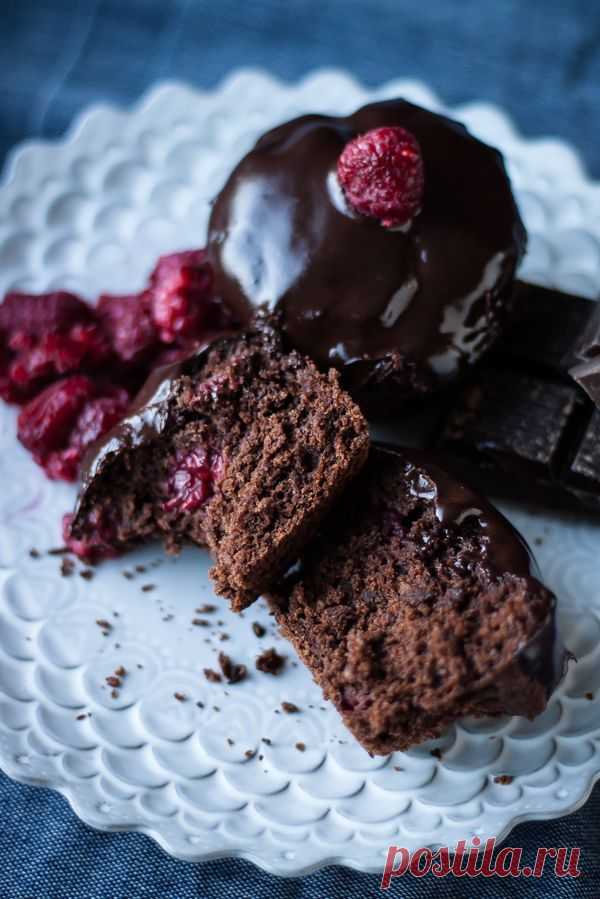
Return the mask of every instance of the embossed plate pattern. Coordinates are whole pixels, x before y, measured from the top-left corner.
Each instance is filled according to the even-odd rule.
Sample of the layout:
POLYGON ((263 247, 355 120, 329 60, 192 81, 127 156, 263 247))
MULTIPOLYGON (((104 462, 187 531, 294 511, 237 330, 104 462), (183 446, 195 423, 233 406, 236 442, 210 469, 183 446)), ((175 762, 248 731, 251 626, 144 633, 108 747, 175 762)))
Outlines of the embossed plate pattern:
MULTIPOLYGON (((299 874, 333 861, 367 871, 380 869, 388 844, 439 846, 476 836, 505 835, 518 821, 563 815, 583 803, 600 771, 600 525, 507 506, 507 513, 535 546, 544 577, 560 598, 560 623, 577 661, 541 718, 459 723, 441 741, 387 758, 371 758, 353 740, 275 629, 262 603, 236 618, 210 592, 207 557, 191 549, 173 562, 155 545, 100 567, 92 581, 59 575, 60 556, 29 557, 30 547, 44 550, 59 543, 59 518, 72 504, 74 489, 48 482, 14 439, 15 411, 0 407, 0 765, 12 778, 61 790, 82 820, 97 828, 139 830, 153 837, 169 852, 188 861, 238 854, 277 874, 299 874), (221 649, 250 666, 251 677, 237 685, 209 684, 201 673, 221 649), (253 669, 254 657, 271 645, 287 655, 284 673, 276 679, 253 669), (191 625, 195 609, 208 602, 218 606, 206 627, 191 625), (115 699, 104 679, 120 664, 128 670, 115 699), (282 699, 300 706, 300 714, 283 714, 282 699), (250 626, 260 620, 268 634, 258 639, 250 626), (509 785, 495 782, 497 774, 513 775, 509 785)), ((371 99, 400 95, 437 109, 442 105, 422 83, 397 81, 369 91, 336 70, 317 73, 296 85, 285 85, 253 70, 234 74, 215 92, 201 93, 173 83, 156 88, 131 112, 102 106, 86 112, 63 141, 54 144, 28 143, 13 153, 0 189, 0 290, 69 287, 92 299, 99 292, 138 289, 159 252, 203 244, 209 202, 233 164, 264 128, 309 110, 344 113, 371 99)), ((523 140, 498 108, 479 102, 450 111, 506 154, 531 241, 522 274, 537 281, 594 296, 600 288, 600 186, 590 183, 572 149, 555 140, 523 140)))

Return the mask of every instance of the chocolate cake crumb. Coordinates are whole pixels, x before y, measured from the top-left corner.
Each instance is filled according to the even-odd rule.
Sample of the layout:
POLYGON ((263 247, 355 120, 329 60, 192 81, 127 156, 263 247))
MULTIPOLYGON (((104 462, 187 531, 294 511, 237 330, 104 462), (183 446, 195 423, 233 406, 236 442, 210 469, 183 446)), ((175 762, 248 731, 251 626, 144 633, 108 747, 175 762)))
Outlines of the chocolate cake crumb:
POLYGON ((303 752, 307 749, 305 743, 300 741, 295 744, 295 747, 298 751, 303 752))
POLYGON ((208 614, 212 613, 216 610, 217 606, 210 604, 203 604, 203 605, 195 609, 195 612, 199 614, 208 614))
POLYGON ((141 564, 137 564, 135 567, 135 571, 138 573, 145 573, 147 569, 145 568, 147 567, 141 564))
POLYGON ((229 634, 225 633, 221 633, 219 636, 219 640, 222 642, 228 641, 230 638, 229 634))
POLYGON ((179 702, 185 702, 187 698, 185 694, 181 692, 176 692, 173 694, 175 699, 179 702))
POLYGON ((112 689, 111 694, 111 698, 116 699, 119 697, 119 691, 116 689, 112 689))
POLYGON ((221 675, 217 672, 210 668, 204 668, 203 671, 206 678, 209 682, 214 683, 221 683, 222 679, 221 675))
POLYGON ((259 671, 273 675, 277 675, 282 668, 285 662, 285 657, 281 655, 273 648, 269 648, 258 656, 255 663, 256 667, 259 671))
POLYGON ((88 717, 87 714, 83 713, 82 714, 78 714, 76 717, 76 720, 80 721, 85 719, 88 717))
POLYGON ((286 701, 281 701, 281 708, 285 713, 290 714, 296 713, 300 711, 299 707, 293 703, 286 701))
POLYGON ((258 622, 252 622, 252 629, 255 635, 259 638, 263 637, 266 633, 266 629, 258 622))
POLYGON ((92 580, 95 575, 94 569, 86 568, 79 572, 80 577, 87 581, 92 580))
POLYGON ((75 564, 73 560, 66 557, 62 559, 60 567, 60 572, 61 576, 66 577, 70 577, 73 573, 75 569, 75 564))
POLYGON ((69 548, 65 546, 58 547, 52 548, 47 551, 49 556, 59 556, 64 555, 69 553, 69 548))
POLYGON ((220 651, 218 657, 218 661, 224 676, 229 684, 234 684, 239 682, 246 678, 247 674, 247 665, 234 663, 229 656, 220 651))
POLYGON ((110 675, 105 678, 106 683, 110 686, 116 688, 121 686, 121 681, 119 677, 112 675, 110 675))
POLYGON ((248 759, 250 759, 254 758, 256 754, 256 750, 253 750, 249 749, 244 752, 244 756, 248 759))
POLYGON ((156 589, 156 585, 151 583, 149 583, 141 586, 141 591, 144 592, 150 592, 156 589))
POLYGON ((196 618, 192 619, 191 624, 195 626, 204 627, 210 626, 210 622, 206 619, 199 618, 196 618))
POLYGON ((120 677, 125 677, 127 673, 126 669, 121 665, 119 665, 115 670, 114 674, 120 677))
POLYGON ((97 619, 96 624, 104 630, 109 632, 112 628, 112 624, 108 621, 104 619, 97 619))
POLYGON ((134 573, 128 570, 124 570, 123 569, 122 574, 126 579, 134 579, 134 573))
POLYGON ((509 785, 513 783, 514 777, 510 775, 504 774, 502 775, 498 775, 494 777, 494 782, 501 785, 509 785))
POLYGON ((39 559, 41 554, 40 553, 36 548, 32 548, 29 550, 29 554, 32 559, 39 559))

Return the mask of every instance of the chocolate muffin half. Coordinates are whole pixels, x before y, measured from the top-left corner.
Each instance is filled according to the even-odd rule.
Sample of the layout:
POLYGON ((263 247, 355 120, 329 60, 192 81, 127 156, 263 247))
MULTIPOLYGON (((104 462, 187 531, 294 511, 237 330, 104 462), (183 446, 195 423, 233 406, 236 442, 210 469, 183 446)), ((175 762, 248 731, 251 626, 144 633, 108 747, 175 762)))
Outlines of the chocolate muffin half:
POLYGON ((87 460, 77 506, 69 527, 69 543, 83 555, 111 554, 160 533, 171 551, 176 551, 185 540, 210 548, 216 563, 211 573, 218 593, 229 598, 236 611, 245 607, 283 572, 347 482, 366 461, 369 442, 367 424, 356 406, 339 386, 337 373, 320 374, 312 362, 295 352, 284 354, 276 329, 262 321, 251 332, 221 337, 184 361, 158 370, 148 381, 127 417, 101 440, 87 460))
POLYGON ((270 598, 277 621, 359 742, 369 751, 382 755, 436 737, 453 721, 465 715, 481 716, 511 714, 533 717, 541 712, 562 674, 567 656, 555 633, 555 596, 536 579, 528 547, 507 520, 479 495, 444 472, 425 453, 374 447, 362 473, 270 598))

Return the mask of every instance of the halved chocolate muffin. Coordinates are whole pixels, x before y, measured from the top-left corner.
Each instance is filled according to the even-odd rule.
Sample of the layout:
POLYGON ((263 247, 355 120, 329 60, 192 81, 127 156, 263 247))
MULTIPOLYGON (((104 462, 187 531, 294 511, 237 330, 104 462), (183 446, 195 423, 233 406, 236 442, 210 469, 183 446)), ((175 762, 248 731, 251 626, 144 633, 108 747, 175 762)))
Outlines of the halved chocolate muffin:
POLYGON ((185 540, 210 548, 216 563, 211 573, 218 592, 230 599, 234 610, 242 609, 273 583, 310 535, 350 478, 357 473, 367 457, 369 439, 366 421, 347 394, 339 387, 337 373, 320 374, 313 363, 296 352, 283 353, 278 332, 264 320, 246 333, 221 337, 183 361, 159 370, 151 377, 126 418, 104 436, 88 458, 76 510, 69 524, 68 543, 83 556, 107 556, 160 533, 170 549, 176 551, 185 540))
POLYGON ((373 447, 367 465, 307 548, 269 598, 282 633, 290 639, 326 695, 335 704, 350 730, 367 750, 382 755, 440 735, 447 725, 461 717, 512 714, 533 717, 541 712, 563 672, 567 656, 555 632, 555 596, 539 582, 527 545, 506 519, 482 497, 446 473, 426 453, 373 447))

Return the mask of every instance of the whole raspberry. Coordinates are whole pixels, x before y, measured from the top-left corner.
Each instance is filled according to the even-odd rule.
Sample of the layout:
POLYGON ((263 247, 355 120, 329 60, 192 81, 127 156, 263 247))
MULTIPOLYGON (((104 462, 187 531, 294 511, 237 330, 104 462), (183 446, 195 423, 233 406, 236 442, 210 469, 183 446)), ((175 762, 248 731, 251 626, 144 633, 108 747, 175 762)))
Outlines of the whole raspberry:
POLYGON ((88 369, 108 360, 111 354, 110 347, 97 325, 80 323, 72 326, 66 333, 47 333, 36 339, 20 331, 15 333, 9 341, 9 348, 17 354, 9 369, 9 377, 19 390, 28 391, 39 388, 40 383, 55 379, 61 375, 77 371, 84 367, 88 369))
POLYGON ((129 394, 122 388, 105 388, 107 395, 100 396, 85 403, 74 424, 67 438, 65 447, 52 452, 42 460, 43 467, 50 480, 63 480, 72 482, 77 479, 80 464, 87 448, 104 434, 124 416, 129 402, 129 394))
POLYGON ((24 406, 18 417, 17 430, 19 440, 32 454, 38 463, 43 465, 45 458, 52 452, 65 446, 75 422, 86 402, 95 396, 95 388, 93 382, 85 376, 75 375, 52 384, 24 406))
POLYGON ((423 163, 420 148, 414 136, 402 127, 392 126, 373 129, 349 141, 338 158, 337 167, 338 180, 351 207, 361 214, 378 219, 384 227, 395 227, 405 224, 420 211, 424 185, 423 163))
POLYGON ((129 395, 125 389, 118 387, 105 388, 105 394, 87 402, 80 413, 75 424, 69 440, 69 446, 76 448, 82 455, 86 448, 97 440, 118 422, 124 416, 129 404, 129 395))
POLYGON ((80 463, 86 448, 115 424, 125 413, 130 397, 124 389, 110 385, 99 386, 86 376, 74 375, 52 384, 24 406, 18 418, 18 438, 31 453, 36 462, 43 468, 50 479, 72 481, 76 480, 80 463))
POLYGON ((149 295, 150 311, 161 340, 168 344, 177 341, 199 338, 203 332, 211 327, 215 303, 212 295, 213 275, 204 250, 193 250, 162 256, 159 260, 150 277, 149 295))
POLYGON ((90 322, 93 318, 93 312, 84 301, 72 294, 64 291, 57 291, 51 293, 36 295, 17 292, 7 293, 0 305, 0 330, 10 337, 18 331, 30 337, 40 338, 49 333, 67 330, 76 324, 90 322))
POLYGON ((147 291, 137 294, 120 296, 110 295, 101 295, 97 305, 97 314, 117 356, 125 363, 137 363, 148 358, 159 345, 158 335, 149 311, 149 301, 147 291))

